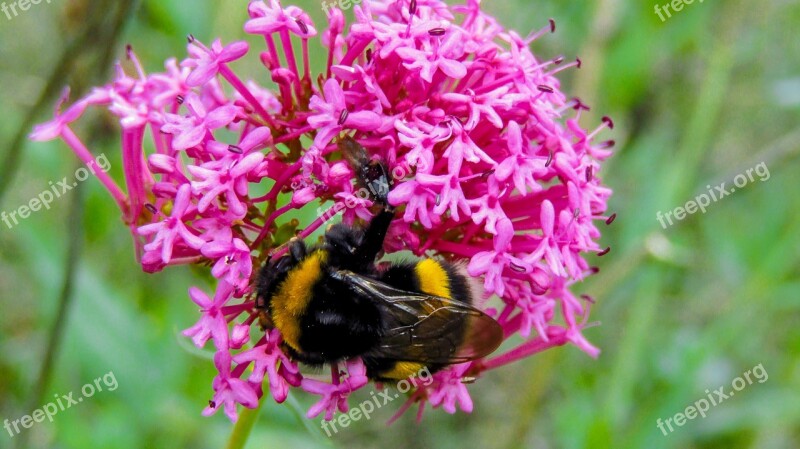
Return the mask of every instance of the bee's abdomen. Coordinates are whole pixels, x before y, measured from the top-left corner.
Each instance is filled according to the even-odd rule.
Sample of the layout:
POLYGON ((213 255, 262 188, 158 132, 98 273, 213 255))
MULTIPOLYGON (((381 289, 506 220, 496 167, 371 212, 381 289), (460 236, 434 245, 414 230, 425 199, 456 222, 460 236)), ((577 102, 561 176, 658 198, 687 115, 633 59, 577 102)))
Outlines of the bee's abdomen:
MULTIPOLYGON (((468 280, 458 266, 445 262, 432 259, 424 259, 419 261, 394 264, 380 274, 380 280, 394 287, 405 291, 422 293, 459 301, 469 304, 473 303, 473 293, 470 288, 468 280)), ((377 380, 401 380, 418 373, 425 368, 434 373, 443 367, 440 365, 426 366, 418 362, 383 359, 379 357, 364 358, 368 369, 368 376, 377 380)), ((452 336, 457 340, 461 336, 452 336)), ((455 315, 453 319, 461 319, 455 315)))
POLYGON ((384 271, 380 276, 380 280, 396 288, 412 292, 419 292, 450 299, 454 299, 469 304, 473 303, 471 290, 467 278, 456 265, 447 262, 430 259, 424 259, 419 261, 394 264, 384 271))

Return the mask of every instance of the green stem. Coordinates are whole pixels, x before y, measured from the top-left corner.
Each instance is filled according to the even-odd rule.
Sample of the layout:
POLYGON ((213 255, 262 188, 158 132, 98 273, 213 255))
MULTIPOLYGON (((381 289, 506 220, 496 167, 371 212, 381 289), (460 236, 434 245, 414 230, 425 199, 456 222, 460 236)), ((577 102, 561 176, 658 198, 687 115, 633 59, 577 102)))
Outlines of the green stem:
MULTIPOLYGON (((53 325, 50 330, 44 356, 37 380, 33 387, 33 391, 28 399, 25 410, 32 410, 43 402, 43 398, 53 372, 52 368, 58 355, 71 304, 72 303, 76 272, 78 267, 82 243, 83 187, 79 184, 73 192, 68 219, 68 248, 65 260, 63 279, 58 301, 58 307, 53 325)), ((14 448, 22 448, 27 446, 28 432, 22 432, 14 442, 14 448)))
POLYGON ((243 449, 247 442, 260 412, 262 406, 268 395, 267 389, 265 388, 266 393, 259 402, 258 406, 254 409, 245 408, 235 425, 232 433, 229 439, 226 449, 243 449))

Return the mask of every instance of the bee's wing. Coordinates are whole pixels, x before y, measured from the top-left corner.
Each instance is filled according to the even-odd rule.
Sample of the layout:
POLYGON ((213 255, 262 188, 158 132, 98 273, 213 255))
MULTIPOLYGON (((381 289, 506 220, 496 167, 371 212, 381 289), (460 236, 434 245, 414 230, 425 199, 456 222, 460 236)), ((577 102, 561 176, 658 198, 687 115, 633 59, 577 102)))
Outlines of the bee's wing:
POLYGON ((483 357, 493 352, 503 340, 503 328, 493 319, 473 306, 460 301, 427 294, 400 290, 382 282, 347 271, 341 271, 336 274, 357 293, 374 301, 385 310, 387 330, 375 352, 376 357, 429 364, 453 364, 465 362, 483 357))

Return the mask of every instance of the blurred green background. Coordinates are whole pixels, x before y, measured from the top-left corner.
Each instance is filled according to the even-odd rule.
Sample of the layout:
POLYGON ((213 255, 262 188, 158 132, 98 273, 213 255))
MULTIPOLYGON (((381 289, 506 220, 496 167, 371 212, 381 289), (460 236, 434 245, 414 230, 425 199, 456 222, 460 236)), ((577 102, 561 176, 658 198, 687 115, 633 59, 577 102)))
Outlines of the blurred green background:
MULTIPOLYGON (((593 106, 581 123, 591 129, 607 113, 618 126, 604 135, 617 141, 616 153, 600 173, 615 192, 610 207, 619 217, 604 233, 602 242, 613 247, 610 255, 589 260, 602 268, 598 275, 575 288, 596 298, 592 319, 601 324, 586 331, 586 336, 604 351, 596 361, 573 347, 561 347, 488 374, 470 387, 476 406, 472 414, 427 411, 419 426, 410 412, 389 428, 384 424, 400 403, 390 405, 328 439, 315 421, 301 417, 315 398, 295 393, 285 405, 265 403, 247 448, 390 447, 451 448, 800 448, 800 226, 798 182, 800 139, 800 2, 788 0, 695 2, 662 23, 654 11, 655 2, 635 0, 488 0, 484 7, 522 35, 554 18, 559 30, 533 43, 537 57, 581 56, 584 68, 563 73, 564 90, 593 106), (755 182, 664 230, 655 215, 685 204, 696 195, 762 162, 770 169, 769 180, 755 182), (656 425, 719 388, 760 363, 769 375, 664 437, 656 425)), ((174 268, 155 275, 143 274, 134 261, 131 242, 113 203, 95 179, 43 210, 11 229, 0 222, 0 418, 13 420, 111 371, 120 385, 25 431, 27 442, 0 430, 0 448, 224 448, 233 427, 222 413, 206 419, 199 415, 209 398, 214 368, 208 356, 178 334, 197 320, 197 307, 187 299, 187 287, 208 282, 188 268, 174 268), (44 360, 50 359, 46 379, 38 381, 44 360), (53 326, 60 346, 52 350, 53 326)), ((47 119, 59 90, 68 83, 78 90, 109 80, 111 63, 124 55, 124 43, 131 43, 149 71, 159 70, 165 58, 185 55, 185 34, 192 33, 207 42, 217 35, 228 41, 242 38, 246 1, 158 0, 134 1, 82 0, 36 4, 10 21, 0 13, 0 210, 12 211, 79 166, 64 144, 19 142, 34 121, 47 119)), ((117 177, 121 165, 112 122, 90 113, 79 132, 93 142, 94 154, 107 153, 117 177)), ((323 28, 321 2, 297 0, 314 18, 318 28, 323 28)), ((237 68, 264 82, 263 72, 251 61, 237 68)))

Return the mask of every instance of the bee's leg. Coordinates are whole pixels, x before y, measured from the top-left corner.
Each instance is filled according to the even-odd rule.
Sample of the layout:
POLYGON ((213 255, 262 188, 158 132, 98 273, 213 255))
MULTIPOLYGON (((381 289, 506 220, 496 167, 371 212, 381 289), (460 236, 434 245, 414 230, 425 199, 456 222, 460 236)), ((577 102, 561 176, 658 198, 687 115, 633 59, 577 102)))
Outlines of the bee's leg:
POLYGON ((364 272, 369 270, 374 264, 377 257, 383 249, 383 242, 394 215, 392 211, 382 210, 369 224, 365 230, 354 228, 341 224, 334 225, 325 235, 325 247, 329 254, 331 265, 357 272, 364 272))
POLYGON ((394 217, 394 208, 388 203, 388 195, 391 187, 387 167, 379 161, 372 161, 362 166, 359 175, 359 182, 363 187, 368 189, 376 205, 381 206, 381 210, 371 221, 365 230, 362 242, 357 249, 354 255, 359 264, 363 267, 372 265, 383 249, 383 243, 390 225, 394 217))
POLYGON ((375 216, 369 224, 364 233, 363 239, 360 245, 355 251, 354 256, 357 262, 362 266, 369 266, 374 264, 375 260, 383 249, 383 243, 391 223, 394 217, 394 209, 383 209, 379 214, 375 216))

